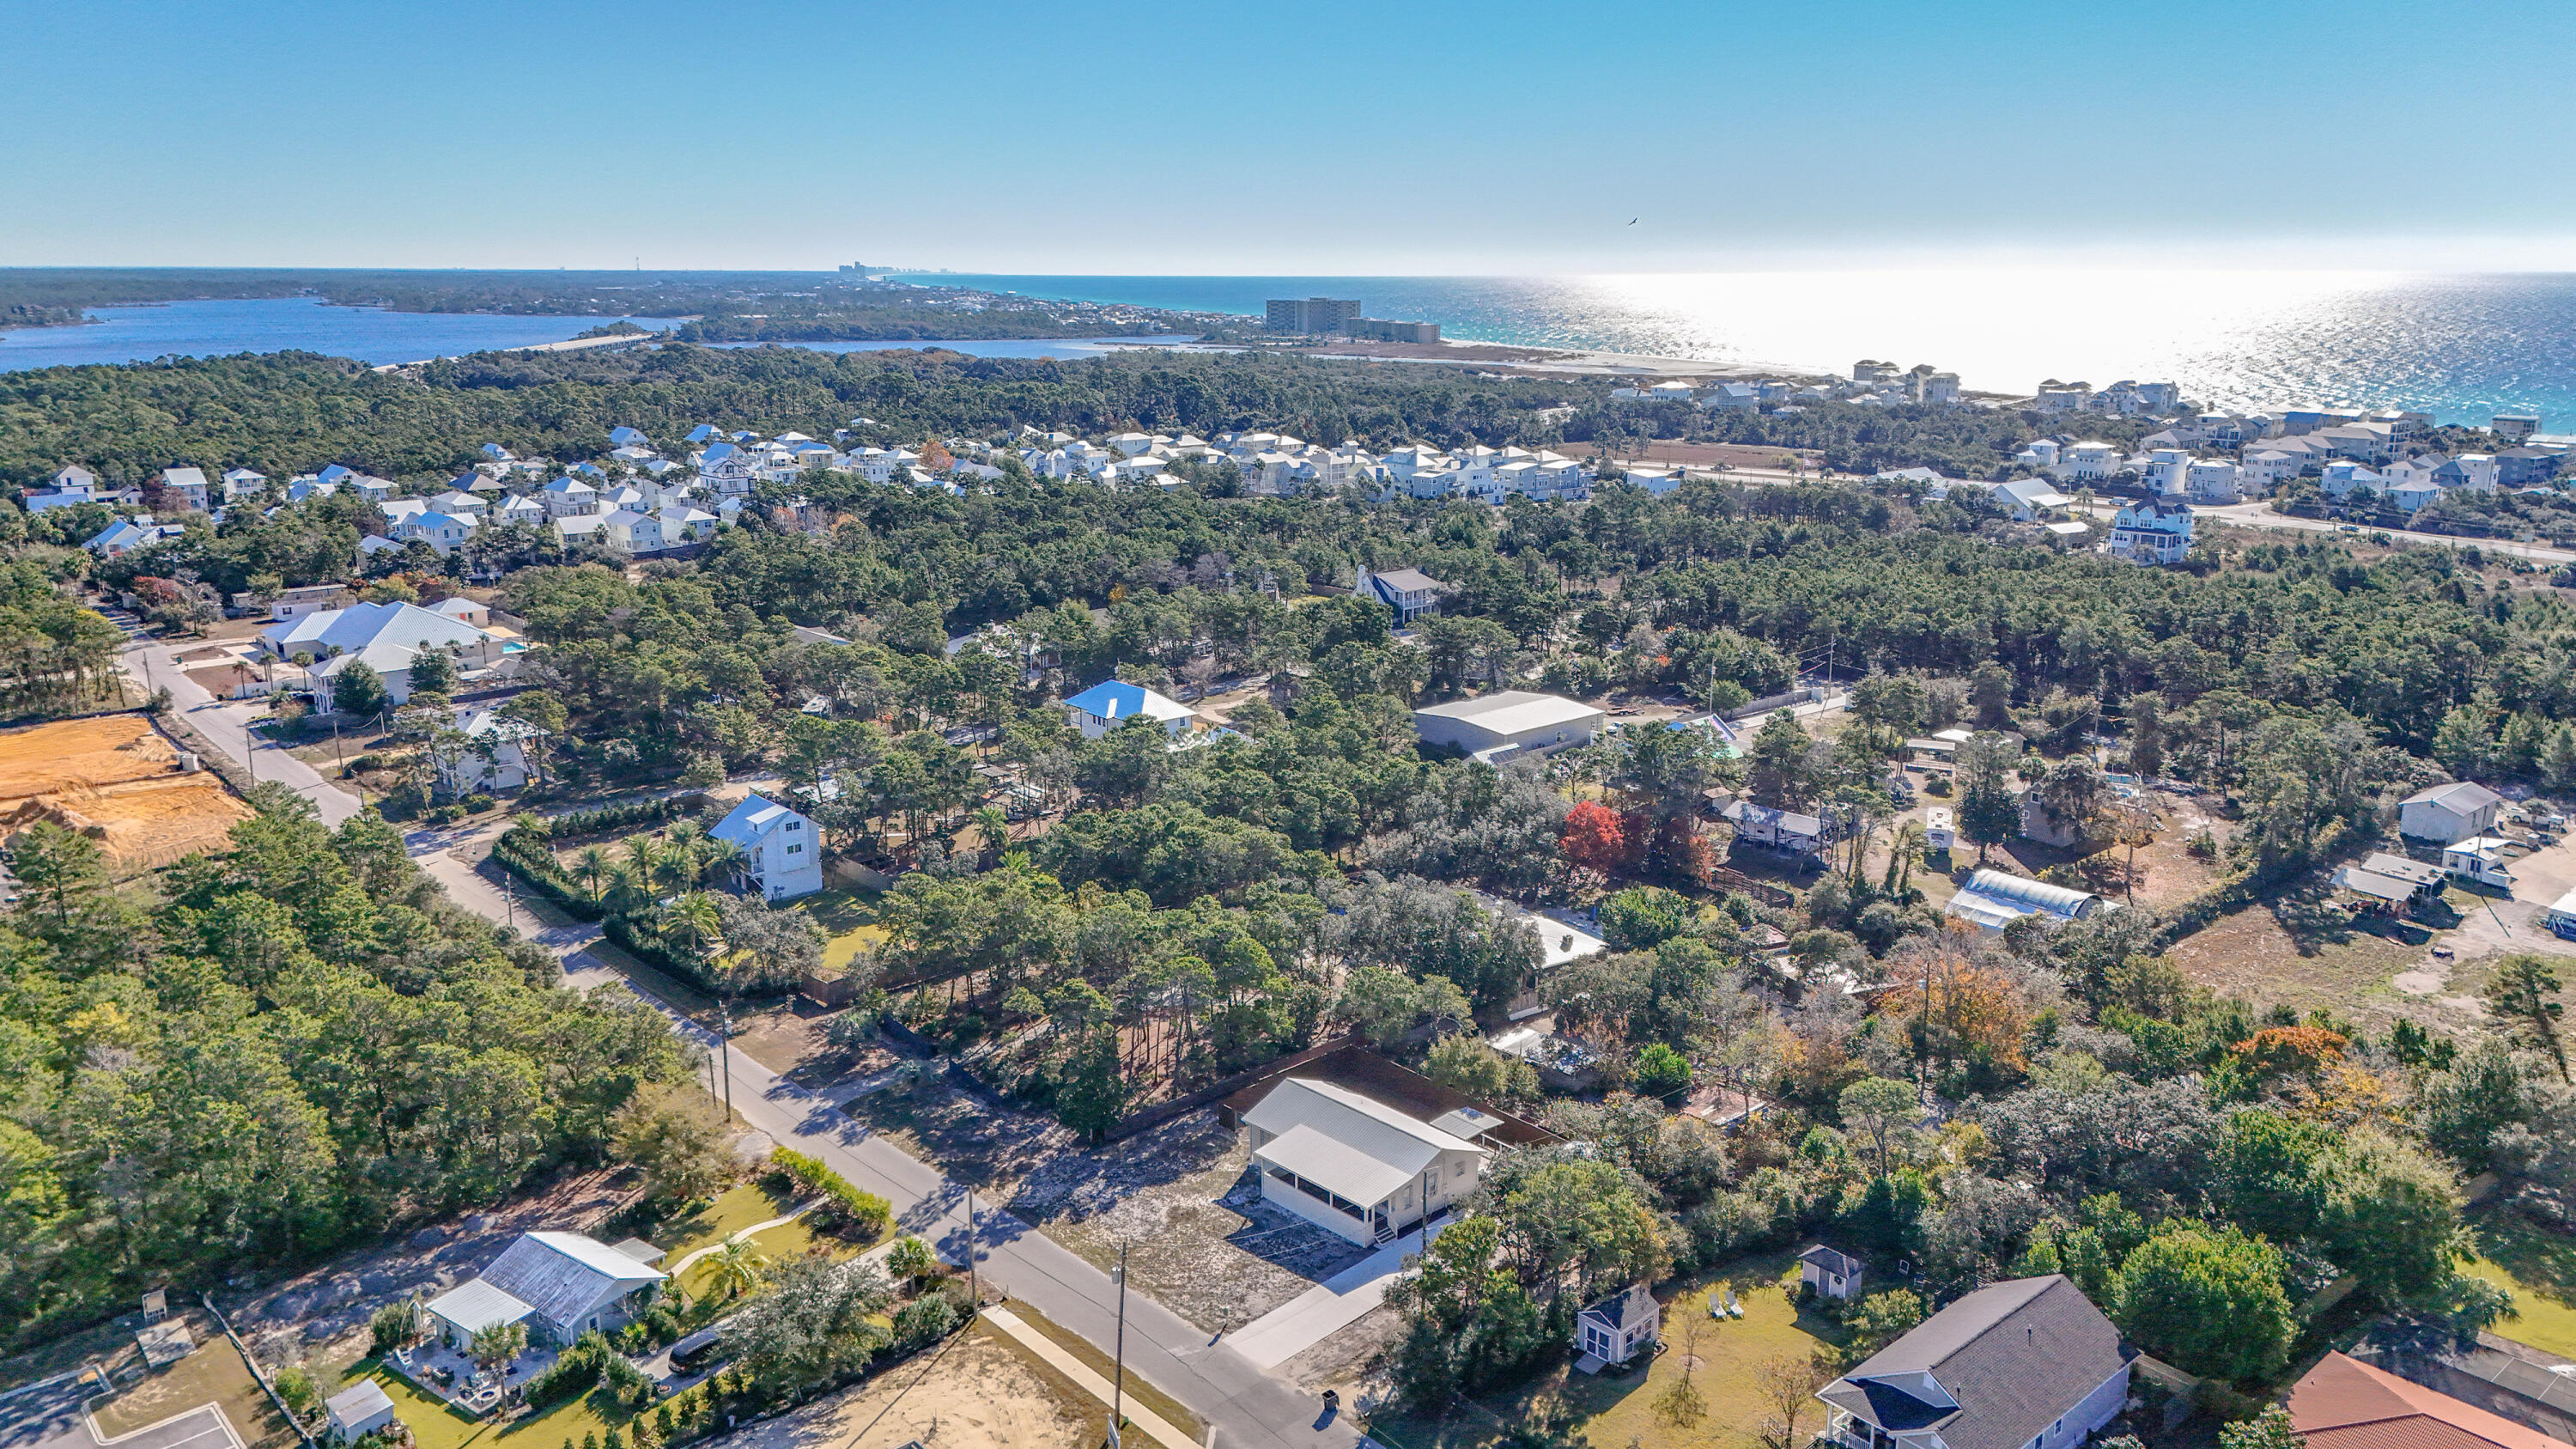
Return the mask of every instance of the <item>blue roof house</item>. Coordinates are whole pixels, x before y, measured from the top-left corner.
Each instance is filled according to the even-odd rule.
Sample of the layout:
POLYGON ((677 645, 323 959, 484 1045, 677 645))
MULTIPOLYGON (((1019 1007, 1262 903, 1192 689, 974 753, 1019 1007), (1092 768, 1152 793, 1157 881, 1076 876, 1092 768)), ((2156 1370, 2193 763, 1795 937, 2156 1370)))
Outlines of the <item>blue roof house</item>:
POLYGON ((1064 701, 1070 721, 1087 739, 1098 739, 1130 720, 1140 716, 1154 719, 1168 732, 1177 736, 1187 731, 1195 714, 1185 705, 1137 685, 1111 680, 1090 688, 1064 701))

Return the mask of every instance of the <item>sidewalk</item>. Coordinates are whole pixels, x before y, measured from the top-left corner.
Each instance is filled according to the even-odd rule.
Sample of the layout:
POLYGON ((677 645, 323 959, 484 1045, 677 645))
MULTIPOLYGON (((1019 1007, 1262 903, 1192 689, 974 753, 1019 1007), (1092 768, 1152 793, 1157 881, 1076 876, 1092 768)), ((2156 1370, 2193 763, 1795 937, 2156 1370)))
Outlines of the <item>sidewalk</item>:
MULTIPOLYGON (((1422 1251, 1425 1242, 1417 1235, 1408 1234, 1229 1335, 1231 1346, 1264 1369, 1273 1368, 1382 1305, 1387 1286, 1402 1274, 1404 1257, 1422 1251)), ((1428 1236, 1434 1241, 1455 1218, 1433 1225, 1428 1236)))
MULTIPOLYGON (((1112 1403, 1114 1387, 1110 1381, 1054 1343, 1049 1337, 1029 1327, 1007 1308, 994 1307, 984 1311, 984 1320, 1096 1398, 1105 1407, 1112 1403)), ((1133 1397, 1127 1397, 1121 1407, 1132 1432, 1170 1449, 1203 1449, 1162 1418, 1141 1407, 1133 1397)))

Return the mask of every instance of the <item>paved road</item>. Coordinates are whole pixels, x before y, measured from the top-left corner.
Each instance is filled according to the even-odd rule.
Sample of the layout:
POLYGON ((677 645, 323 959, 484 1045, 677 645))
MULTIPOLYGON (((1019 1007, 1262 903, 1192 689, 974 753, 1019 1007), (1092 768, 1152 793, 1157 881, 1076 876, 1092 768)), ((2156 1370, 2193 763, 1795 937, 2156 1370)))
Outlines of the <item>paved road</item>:
POLYGON ((358 812, 358 798, 328 782, 318 771, 270 741, 253 739, 248 725, 264 706, 257 702, 222 701, 188 678, 175 663, 174 656, 185 649, 202 647, 201 640, 178 644, 138 639, 122 651, 126 672, 148 692, 155 687, 168 687, 180 713, 219 750, 252 771, 258 780, 282 782, 315 802, 325 824, 336 826, 358 812))
MULTIPOLYGON (((1128 1368, 1208 1421, 1222 1449, 1349 1449, 1362 1437, 1346 1418, 1318 1425, 1319 1402, 1139 1293, 1127 1299, 1128 1368)), ((753 1127, 822 1159, 855 1183, 890 1200, 904 1229, 930 1239, 950 1262, 963 1262, 968 1238, 964 1188, 845 1117, 829 1100, 787 1082, 741 1053, 726 1053, 735 1108, 753 1127)), ((979 1203, 978 1270, 996 1285, 1092 1343, 1107 1345, 1116 1337, 1118 1292, 1108 1275, 1009 1213, 979 1203)), ((503 893, 449 852, 498 828, 488 825, 464 831, 423 830, 407 837, 411 855, 462 906, 498 923, 512 914, 503 893)), ((155 683, 166 684, 209 740, 238 760, 249 758, 246 711, 223 707, 168 666, 169 646, 147 645, 155 683)), ((260 746, 261 775, 299 786, 333 823, 355 812, 359 802, 280 750, 260 746)), ((601 934, 595 924, 533 930, 532 935, 563 958, 568 983, 580 987, 613 978, 613 971, 587 949, 601 934)), ((672 1012, 678 1030, 712 1049, 713 1034, 672 1012)), ((523 911, 518 918, 524 933, 532 923, 523 911)))
MULTIPOLYGON (((1229 1343, 1210 1344, 1208 1334, 1142 1295, 1129 1294, 1125 1335, 1128 1368, 1215 1426, 1218 1444, 1233 1449, 1286 1449, 1290 1446, 1351 1446, 1361 1437, 1345 1419, 1318 1426, 1319 1401, 1269 1374, 1229 1343)), ((965 1262, 968 1236, 964 1188, 844 1116, 825 1096, 797 1087, 737 1051, 726 1053, 734 1108, 752 1127, 823 1160, 851 1181, 890 1200, 902 1228, 932 1241, 947 1262, 965 1262)), ((985 1280, 1097 1345, 1115 1340, 1117 1289, 1106 1274, 1012 1214, 980 1201, 976 1213, 975 1263, 985 1280)), ((607 969, 585 954, 565 961, 575 980, 600 980, 607 969)), ((675 1014, 678 1030, 712 1051, 713 1034, 675 1014)))

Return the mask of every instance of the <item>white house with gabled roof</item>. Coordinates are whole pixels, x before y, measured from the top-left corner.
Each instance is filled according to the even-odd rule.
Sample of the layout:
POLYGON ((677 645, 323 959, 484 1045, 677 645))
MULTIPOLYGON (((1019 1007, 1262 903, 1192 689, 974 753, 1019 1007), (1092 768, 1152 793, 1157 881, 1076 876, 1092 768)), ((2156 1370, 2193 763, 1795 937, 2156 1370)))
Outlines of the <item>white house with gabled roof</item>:
POLYGON ((1261 1171, 1264 1200, 1362 1246, 1386 1243, 1472 1194, 1487 1155, 1484 1149, 1452 1133, 1330 1082, 1293 1077, 1282 1080, 1241 1117, 1251 1134, 1251 1157, 1261 1171))
MULTIPOLYGON (((524 1323, 531 1345, 569 1346, 587 1331, 613 1332, 632 1320, 668 1275, 630 1252, 575 1232, 541 1231, 523 1234, 475 1278, 423 1305, 424 1326, 430 1336, 461 1350, 481 1331, 511 1323, 524 1323)), ((645 1244, 636 1249, 660 1256, 645 1244)))
POLYGON ((812 894, 824 888, 821 835, 808 817, 755 793, 745 798, 708 834, 711 838, 730 842, 744 851, 750 878, 765 900, 776 901, 812 894))

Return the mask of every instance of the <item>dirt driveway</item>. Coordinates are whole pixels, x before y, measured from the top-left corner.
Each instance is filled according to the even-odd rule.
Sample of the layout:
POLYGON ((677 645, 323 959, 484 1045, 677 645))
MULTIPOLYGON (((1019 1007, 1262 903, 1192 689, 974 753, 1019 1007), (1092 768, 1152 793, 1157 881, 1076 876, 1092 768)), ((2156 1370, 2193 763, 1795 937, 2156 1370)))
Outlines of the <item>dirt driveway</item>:
POLYGON ((2517 884, 2510 900, 2454 886, 2449 899, 2465 916, 2459 928, 2436 939, 2432 948, 2449 950, 2448 959, 2430 953, 2393 979, 2392 986, 2410 995, 2432 997, 2445 1005, 2474 1012, 2482 1010, 2473 997, 2451 988, 2454 979, 2472 986, 2482 973, 2459 969, 2504 954, 2528 952, 2576 957, 2576 943, 2557 938, 2540 920, 2548 907, 2576 886, 2576 836, 2509 862, 2517 884))

